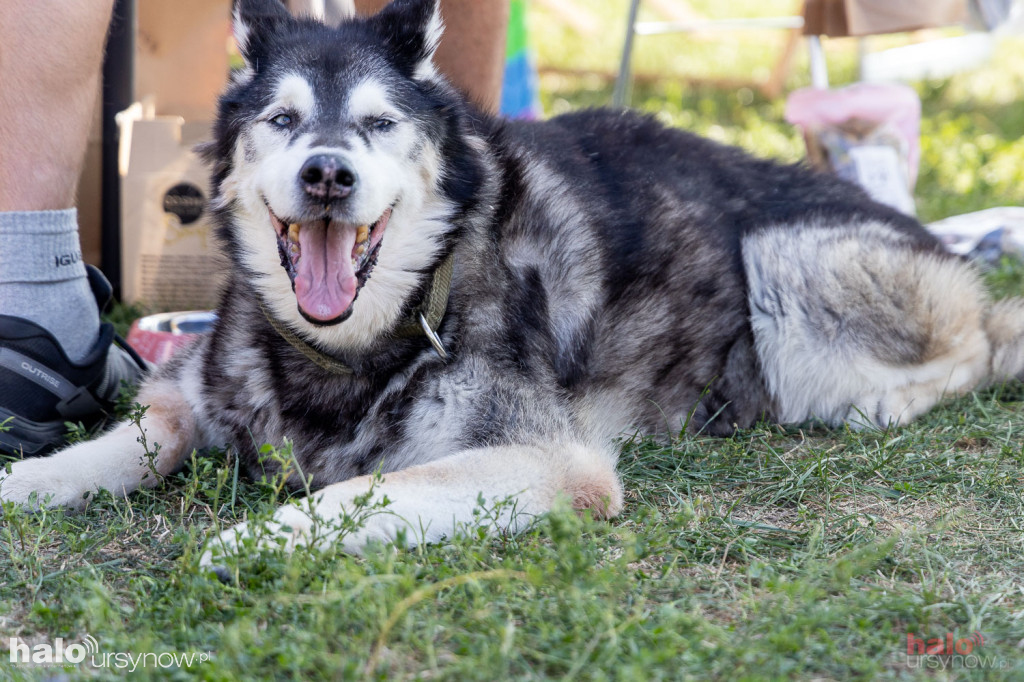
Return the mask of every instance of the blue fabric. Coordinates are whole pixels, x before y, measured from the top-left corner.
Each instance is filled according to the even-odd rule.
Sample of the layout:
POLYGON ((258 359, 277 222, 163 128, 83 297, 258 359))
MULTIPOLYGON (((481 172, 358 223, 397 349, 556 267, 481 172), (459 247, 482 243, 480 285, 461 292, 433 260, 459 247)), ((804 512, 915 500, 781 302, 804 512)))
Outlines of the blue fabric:
POLYGON ((530 57, 529 53, 524 51, 507 59, 505 68, 500 108, 500 112, 509 118, 532 119, 538 118, 540 114, 540 108, 538 100, 537 74, 530 57))

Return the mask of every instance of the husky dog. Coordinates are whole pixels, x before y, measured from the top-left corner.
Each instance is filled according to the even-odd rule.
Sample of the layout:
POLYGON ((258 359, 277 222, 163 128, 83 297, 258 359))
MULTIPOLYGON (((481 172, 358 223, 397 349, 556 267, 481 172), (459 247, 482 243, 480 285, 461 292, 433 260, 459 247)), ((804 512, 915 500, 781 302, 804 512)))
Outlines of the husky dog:
MULTIPOLYGON (((992 304, 974 268, 948 253, 917 221, 873 202, 853 185, 797 167, 760 160, 627 111, 583 111, 539 123, 516 123, 484 116, 453 90, 431 63, 443 27, 436 0, 397 0, 374 17, 349 19, 337 28, 289 16, 275 0, 241 0, 234 25, 246 64, 224 93, 211 148, 213 203, 229 268, 214 332, 150 376, 139 392, 147 441, 160 447, 148 462, 131 423, 42 459, 18 461, 0 485, 1 499, 78 507, 98 487, 123 494, 181 467, 194 448, 230 444, 250 476, 276 465, 259 459, 258 446, 288 440, 313 496, 278 510, 274 527, 290 547, 309 542, 315 516, 338 516, 371 489, 371 473, 384 473, 369 499, 392 503, 357 532, 335 539, 348 551, 407 532, 410 541, 436 541, 472 521, 479 500, 516 500, 500 520, 513 533, 564 496, 575 508, 611 518, 623 507, 613 439, 628 428, 658 434, 683 429, 724 435, 762 420, 887 428, 911 420, 943 398, 1024 373, 1024 305, 1019 299, 992 304)), ((221 535, 229 549, 249 531, 243 524, 221 535)))

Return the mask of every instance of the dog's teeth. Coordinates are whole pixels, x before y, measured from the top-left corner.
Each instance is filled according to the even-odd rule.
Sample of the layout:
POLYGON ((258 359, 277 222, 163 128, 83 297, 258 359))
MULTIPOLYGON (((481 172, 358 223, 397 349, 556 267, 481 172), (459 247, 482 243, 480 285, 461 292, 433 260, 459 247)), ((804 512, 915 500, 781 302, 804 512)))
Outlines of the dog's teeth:
POLYGON ((363 256, 366 252, 367 248, 365 243, 360 243, 357 247, 355 251, 356 256, 363 256))
POLYGON ((289 225, 288 232, 288 239, 291 241, 296 242, 299 240, 300 226, 297 222, 289 225))
POLYGON ((369 227, 366 225, 360 225, 357 230, 357 235, 356 244, 362 244, 368 239, 369 235, 369 227))

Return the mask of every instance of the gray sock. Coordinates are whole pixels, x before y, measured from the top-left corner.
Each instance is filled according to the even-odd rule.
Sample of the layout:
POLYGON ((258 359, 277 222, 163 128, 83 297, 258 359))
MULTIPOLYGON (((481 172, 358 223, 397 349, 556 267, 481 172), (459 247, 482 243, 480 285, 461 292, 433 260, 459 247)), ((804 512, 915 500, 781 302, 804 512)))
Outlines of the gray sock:
POLYGON ((25 318, 43 327, 57 339, 71 360, 78 361, 85 357, 97 341, 99 326, 99 312, 88 282, 80 248, 76 209, 46 211, 0 212, 0 314, 25 318))

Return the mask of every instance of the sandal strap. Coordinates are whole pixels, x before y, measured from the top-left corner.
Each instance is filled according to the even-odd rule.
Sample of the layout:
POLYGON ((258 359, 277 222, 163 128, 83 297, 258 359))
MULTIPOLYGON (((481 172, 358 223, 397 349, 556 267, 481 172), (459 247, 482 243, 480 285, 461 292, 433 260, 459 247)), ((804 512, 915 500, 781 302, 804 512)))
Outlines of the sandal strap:
POLYGON ((31 457, 43 454, 52 448, 54 444, 62 441, 66 428, 63 422, 56 420, 37 422, 27 419, 0 407, 0 424, 7 424, 6 429, 0 429, 0 452, 16 453, 26 457, 31 457))
POLYGON ((60 399, 55 408, 62 417, 70 419, 94 413, 103 408, 86 386, 76 386, 68 379, 50 367, 10 348, 0 347, 0 366, 40 386, 60 399))

